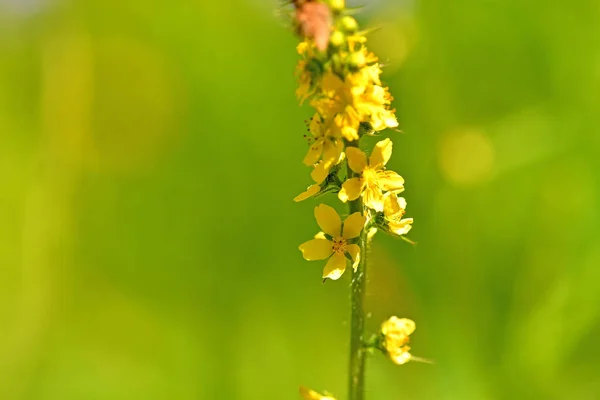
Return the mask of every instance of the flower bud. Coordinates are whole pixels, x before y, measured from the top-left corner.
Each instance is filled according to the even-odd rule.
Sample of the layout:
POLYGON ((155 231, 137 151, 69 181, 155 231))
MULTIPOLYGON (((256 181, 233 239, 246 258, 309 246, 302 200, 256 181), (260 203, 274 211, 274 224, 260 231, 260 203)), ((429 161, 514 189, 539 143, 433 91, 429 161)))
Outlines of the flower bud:
POLYGON ((337 30, 331 34, 330 39, 330 44, 335 47, 338 48, 342 46, 344 44, 345 40, 345 35, 341 32, 337 30))
POLYGON ((356 20, 353 17, 349 16, 344 16, 340 21, 339 23, 342 30, 347 33, 355 33, 358 29, 358 24, 356 20))
POLYGON ((329 0, 329 5, 331 9, 334 13, 338 13, 344 10, 345 6, 345 0, 329 0))

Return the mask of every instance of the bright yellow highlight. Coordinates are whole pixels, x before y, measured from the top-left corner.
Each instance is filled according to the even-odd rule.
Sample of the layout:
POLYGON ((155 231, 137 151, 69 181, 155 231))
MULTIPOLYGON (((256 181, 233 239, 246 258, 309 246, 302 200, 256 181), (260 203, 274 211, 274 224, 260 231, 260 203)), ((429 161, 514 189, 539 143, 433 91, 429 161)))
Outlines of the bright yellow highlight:
POLYGON ((404 364, 410 360, 412 356, 409 352, 410 348, 408 345, 410 335, 415 331, 416 326, 413 320, 403 318, 401 319, 395 316, 393 316, 383 323, 381 327, 381 332, 384 337, 384 346, 388 354, 392 361, 399 365, 404 364))
POLYGON ((413 218, 403 218, 407 204, 405 199, 402 197, 398 197, 396 193, 389 192, 384 195, 384 215, 387 222, 389 231, 397 235, 405 235, 412 229, 413 218))
POLYGON ((323 395, 317 392, 307 388, 303 386, 300 386, 300 394, 304 400, 336 400, 334 397, 328 396, 323 395))
POLYGON ((331 207, 324 204, 321 204, 315 208, 315 217, 322 232, 318 233, 315 238, 300 245, 299 248, 303 255, 304 259, 311 261, 329 259, 323 271, 323 278, 335 280, 339 279, 345 271, 348 258, 352 260, 352 265, 355 270, 360 259, 360 247, 356 244, 350 242, 351 239, 357 238, 365 225, 366 219, 362 214, 358 212, 354 213, 347 217, 343 224, 337 212, 331 207))
POLYGON ((391 157, 392 149, 392 142, 388 138, 377 143, 367 163, 367 157, 364 152, 355 147, 347 147, 346 154, 349 165, 352 171, 362 176, 352 178, 344 182, 338 196, 340 200, 344 202, 356 200, 362 194, 365 206, 380 212, 384 211, 383 193, 389 191, 396 192, 400 192, 404 190, 404 180, 400 175, 393 171, 385 170, 385 166, 391 157))
POLYGON ((483 131, 473 128, 468 129, 460 129, 449 132, 444 135, 440 141, 438 151, 438 159, 440 168, 442 173, 447 180, 454 185, 464 187, 473 186, 484 183, 492 176, 495 162, 495 149, 491 140, 483 131))

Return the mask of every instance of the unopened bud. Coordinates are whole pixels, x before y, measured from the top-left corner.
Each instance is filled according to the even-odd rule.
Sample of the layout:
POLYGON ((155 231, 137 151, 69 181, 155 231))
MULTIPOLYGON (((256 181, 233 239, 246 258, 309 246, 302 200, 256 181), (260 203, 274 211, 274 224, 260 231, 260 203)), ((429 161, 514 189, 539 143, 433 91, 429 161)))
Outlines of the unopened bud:
POLYGON ((345 39, 345 35, 341 32, 336 30, 331 34, 330 39, 330 44, 336 48, 341 47, 344 43, 345 39))
POLYGON ((329 0, 329 4, 331 9, 334 13, 338 13, 344 10, 345 6, 345 0, 329 0))
POLYGON ((356 20, 353 17, 349 16, 344 16, 340 21, 340 26, 343 31, 347 33, 355 33, 358 29, 358 24, 356 20))

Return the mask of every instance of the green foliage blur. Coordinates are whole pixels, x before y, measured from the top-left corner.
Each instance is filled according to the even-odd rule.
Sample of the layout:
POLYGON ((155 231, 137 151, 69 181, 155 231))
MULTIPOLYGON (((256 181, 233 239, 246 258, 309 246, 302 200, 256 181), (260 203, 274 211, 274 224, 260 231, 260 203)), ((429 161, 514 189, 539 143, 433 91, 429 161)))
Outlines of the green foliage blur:
MULTIPOLYGON (((1 0, 0 5, 0 400, 298 399, 297 387, 301 384, 345 398, 348 343, 348 275, 336 282, 321 283, 322 263, 303 261, 297 246, 318 231, 311 211, 322 199, 296 204, 291 199, 310 185, 309 170, 301 164, 306 148, 304 120, 312 116, 309 107, 299 107, 294 96, 295 38, 285 17, 275 15, 275 3, 257 0, 144 2, 105 0, 1 0)), ((396 147, 390 166, 406 177, 408 216, 416 218, 411 237, 416 247, 378 233, 372 250, 368 286, 369 329, 374 329, 391 314, 417 321, 411 352, 436 363, 396 366, 379 354, 369 358, 367 374, 368 400, 600 399, 600 100, 600 11, 597 0, 560 2, 509 0, 391 0, 371 3, 358 18, 364 27, 382 27, 370 35, 370 46, 386 65, 383 78, 392 90, 402 133, 388 132, 396 147)))

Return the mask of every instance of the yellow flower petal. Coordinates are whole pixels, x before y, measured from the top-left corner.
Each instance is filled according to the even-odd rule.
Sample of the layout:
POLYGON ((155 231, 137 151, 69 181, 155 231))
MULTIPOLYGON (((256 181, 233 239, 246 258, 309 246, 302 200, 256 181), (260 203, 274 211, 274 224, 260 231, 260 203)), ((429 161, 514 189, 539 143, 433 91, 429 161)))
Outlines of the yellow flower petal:
POLYGON ((310 147, 303 161, 304 164, 310 166, 318 162, 321 156, 323 149, 323 144, 324 140, 322 138, 318 138, 310 147))
POLYGON ((404 347, 406 348, 392 353, 388 353, 393 362, 398 365, 402 365, 406 363, 410 360, 412 356, 411 355, 408 351, 410 348, 407 346, 404 347))
POLYGON ((396 340, 405 340, 405 338, 411 335, 416 330, 416 326, 415 322, 410 319, 406 318, 400 318, 393 316, 387 320, 383 322, 381 327, 381 331, 386 337, 390 337, 396 340))
POLYGON ((341 230, 341 220, 338 214, 335 209, 325 204, 321 204, 315 208, 314 214, 318 224, 323 232, 333 237, 340 236, 341 230))
POLYGON ((357 268, 360 261, 360 248, 361 247, 356 244, 351 244, 347 245, 346 250, 350 255, 353 261, 353 265, 352 266, 355 272, 357 268))
POLYGON ((356 147, 347 147, 345 152, 348 162, 349 167, 356 173, 360 173, 364 170, 367 165, 367 158, 364 152, 356 147))
POLYGON ((386 89, 380 86, 376 85, 374 85, 371 89, 370 98, 371 102, 378 105, 381 113, 387 111, 381 106, 386 103, 386 93, 387 93, 386 89))
POLYGON ((314 137, 323 137, 324 135, 324 131, 323 122, 321 117, 319 113, 315 113, 311 120, 310 124, 309 129, 311 133, 314 137))
POLYGON ((323 232, 317 232, 319 233, 315 234, 314 238, 319 239, 327 239, 325 233, 323 232))
POLYGON ((338 194, 338 198, 343 202, 356 200, 361 194, 365 186, 363 180, 359 178, 351 178, 343 183, 340 191, 338 194))
POLYGON ((298 54, 303 55, 307 52, 309 48, 309 44, 305 41, 302 41, 304 42, 300 42, 297 46, 296 49, 298 53, 298 54))
POLYGON ((353 238, 358 237, 364 226, 366 219, 360 212, 355 212, 346 218, 346 220, 344 221, 342 237, 345 239, 349 239, 353 238))
POLYGON ((379 131, 383 130, 387 128, 395 128, 399 125, 393 112, 382 108, 375 113, 372 114, 369 121, 374 131, 379 131))
POLYGON ((294 198, 294 202, 299 202, 307 199, 317 194, 320 190, 320 185, 316 184, 309 186, 306 191, 300 194, 294 198))
POLYGON ((369 164, 372 169, 379 169, 386 165, 390 158, 392 153, 392 148, 393 144, 389 138, 386 138, 376 144, 373 150, 369 160, 369 164))
POLYGON ((301 82, 295 92, 295 94, 300 103, 300 105, 302 105, 306 99, 310 96, 312 92, 311 90, 310 83, 307 82, 303 83, 301 82))
POLYGON ((328 168, 332 165, 335 165, 340 159, 340 155, 342 154, 344 146, 342 141, 338 139, 334 139, 332 140, 330 139, 325 141, 323 148, 323 161, 324 167, 328 168))
POLYGON ((349 141, 354 141, 359 139, 358 131, 359 123, 352 123, 354 124, 343 125, 341 129, 341 133, 344 138, 349 141))
POLYGON ((390 170, 386 170, 378 173, 377 176, 377 180, 381 188, 386 191, 391 191, 400 192, 404 190, 404 179, 399 174, 395 172, 390 170))
POLYGON ((337 92, 341 91, 344 85, 344 83, 337 75, 330 71, 327 71, 323 76, 321 84, 321 87, 324 93, 331 97, 337 92))
POLYGON ((384 203, 384 209, 383 211, 385 216, 390 219, 399 218, 404 214, 406 206, 406 200, 402 197, 398 197, 395 192, 388 192, 383 195, 384 203))
POLYGON ((374 186, 370 186, 365 189, 364 198, 364 202, 365 206, 379 212, 383 212, 383 196, 382 191, 378 188, 374 186))
POLYGON ((304 259, 309 261, 326 259, 332 254, 333 250, 333 243, 325 239, 318 238, 307 241, 299 246, 299 250, 302 252, 304 259))
POLYGON ((347 106, 342 113, 337 114, 334 119, 335 126, 337 127, 339 132, 346 140, 350 141, 359 140, 358 132, 358 128, 361 120, 360 116, 353 107, 347 106))
MULTIPOLYGON (((382 72, 378 63, 371 65, 363 68, 358 72, 364 75, 365 79, 369 80, 375 85, 381 85, 381 82, 379 76, 382 72)), ((370 62, 377 62, 371 60, 375 56, 372 54, 367 54, 366 56, 371 58, 370 62)))
POLYGON ((388 111, 388 112, 383 113, 380 117, 385 123, 388 128, 394 128, 398 127, 398 122, 393 112, 388 111))
POLYGON ((343 254, 334 253, 329 259, 329 260, 324 268, 323 273, 323 278, 327 278, 329 279, 336 280, 340 278, 344 272, 346 268, 347 260, 343 254))
POLYGON ((299 390, 300 394, 304 400, 335 400, 335 398, 329 396, 325 396, 317 392, 307 388, 303 386, 300 386, 299 390))
POLYGON ((322 161, 318 162, 311 173, 311 178, 318 184, 322 183, 328 175, 330 170, 330 168, 329 167, 325 167, 325 163, 322 161))
POLYGON ((408 233, 411 229, 412 228, 413 218, 408 218, 398 221, 392 221, 388 223, 388 228, 389 226, 390 231, 397 235, 404 235, 408 233))

